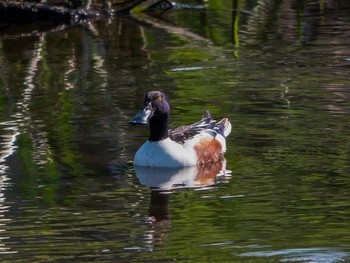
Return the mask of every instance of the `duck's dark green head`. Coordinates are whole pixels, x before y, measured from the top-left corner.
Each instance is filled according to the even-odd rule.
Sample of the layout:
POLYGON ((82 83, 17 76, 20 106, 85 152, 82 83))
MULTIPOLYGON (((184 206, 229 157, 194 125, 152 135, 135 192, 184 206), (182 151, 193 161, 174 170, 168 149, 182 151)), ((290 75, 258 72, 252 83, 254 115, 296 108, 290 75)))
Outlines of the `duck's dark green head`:
MULTIPOLYGON (((151 119, 154 119, 159 121, 170 114, 170 109, 164 93, 159 91, 151 91, 146 94, 144 101, 144 105, 140 112, 127 123, 134 125, 139 124, 145 124, 150 123, 151 119)), ((165 119, 168 120, 168 117, 165 119)))
POLYGON ((159 91, 152 91, 147 93, 144 101, 144 105, 140 112, 127 123, 134 125, 139 124, 145 124, 149 123, 150 127, 150 132, 149 141, 160 141, 168 138, 168 123, 170 112, 170 108, 164 93, 159 91))

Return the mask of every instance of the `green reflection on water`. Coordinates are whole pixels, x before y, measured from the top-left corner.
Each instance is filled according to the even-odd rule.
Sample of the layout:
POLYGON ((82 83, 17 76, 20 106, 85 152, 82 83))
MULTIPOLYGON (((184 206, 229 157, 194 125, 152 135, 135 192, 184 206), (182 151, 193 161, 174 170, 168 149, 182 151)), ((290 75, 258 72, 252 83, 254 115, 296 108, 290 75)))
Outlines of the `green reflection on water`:
MULTIPOLYGON (((47 34, 43 37, 1 39, 0 117, 2 121, 14 121, 10 124, 20 131, 15 141, 17 148, 8 159, 1 161, 12 184, 3 188, 5 209, 0 210, 5 219, 0 240, 8 250, 3 250, 5 260, 18 263, 25 258, 30 261, 147 261, 250 262, 267 262, 290 259, 283 251, 298 250, 304 257, 303 248, 323 248, 326 254, 336 251, 346 254, 334 261, 349 257, 349 141, 349 84, 347 56, 342 32, 347 32, 346 22, 338 24, 339 36, 337 40, 320 21, 332 21, 333 17, 326 16, 332 5, 323 1, 310 1, 323 6, 315 11, 305 3, 299 6, 276 0, 271 6, 267 1, 210 1, 206 13, 187 15, 198 11, 178 10, 168 16, 189 30, 180 33, 158 24, 138 24, 134 21, 115 20, 110 23, 98 22, 47 34), (152 199, 146 186, 140 185, 129 162, 134 153, 147 137, 147 127, 127 127, 126 121, 140 109, 145 90, 162 89, 167 93, 172 107, 171 126, 198 121, 204 109, 209 109, 215 117, 230 115, 234 128, 228 142, 227 162, 233 178, 227 183, 201 191, 190 189, 178 190, 171 194, 165 206, 158 206, 167 213, 161 221, 152 219, 152 199), (271 257, 266 251, 282 252, 271 257), (18 251, 12 255, 5 251, 18 251)), ((0 133, 7 136, 10 132, 4 128, 0 133)))

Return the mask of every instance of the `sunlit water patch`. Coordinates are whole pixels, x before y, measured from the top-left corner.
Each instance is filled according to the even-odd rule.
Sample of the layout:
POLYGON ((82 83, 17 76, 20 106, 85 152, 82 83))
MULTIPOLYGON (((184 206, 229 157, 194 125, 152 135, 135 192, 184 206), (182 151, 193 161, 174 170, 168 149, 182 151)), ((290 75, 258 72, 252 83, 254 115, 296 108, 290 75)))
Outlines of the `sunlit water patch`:
POLYGON ((243 254, 240 256, 249 257, 280 257, 284 258, 279 261, 281 262, 293 262, 297 261, 315 263, 325 263, 340 262, 344 262, 349 256, 349 252, 344 252, 340 249, 326 248, 302 248, 300 249, 294 249, 278 250, 268 251, 252 252, 243 254))

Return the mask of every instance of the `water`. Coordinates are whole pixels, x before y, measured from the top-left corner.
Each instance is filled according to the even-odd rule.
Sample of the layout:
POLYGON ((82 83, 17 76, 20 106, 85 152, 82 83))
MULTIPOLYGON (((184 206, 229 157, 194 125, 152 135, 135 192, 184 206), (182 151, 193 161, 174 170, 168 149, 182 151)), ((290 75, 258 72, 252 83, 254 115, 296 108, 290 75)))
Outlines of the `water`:
POLYGON ((165 14, 162 19, 151 19, 147 16, 121 17, 111 21, 98 21, 71 26, 47 24, 3 27, 0 32, 0 173, 0 262, 171 262, 348 262, 350 258, 350 191, 350 146, 349 127, 350 99, 349 4, 345 1, 243 1, 223 2, 209 0, 207 10, 178 10, 165 14), (197 121, 204 109, 209 109, 214 116, 229 116, 233 125, 233 131, 229 138, 225 165, 200 170, 158 171, 138 171, 132 165, 133 155, 147 137, 147 127, 129 127, 126 122, 140 109, 145 91, 161 89, 168 95, 172 110, 171 127, 197 121))

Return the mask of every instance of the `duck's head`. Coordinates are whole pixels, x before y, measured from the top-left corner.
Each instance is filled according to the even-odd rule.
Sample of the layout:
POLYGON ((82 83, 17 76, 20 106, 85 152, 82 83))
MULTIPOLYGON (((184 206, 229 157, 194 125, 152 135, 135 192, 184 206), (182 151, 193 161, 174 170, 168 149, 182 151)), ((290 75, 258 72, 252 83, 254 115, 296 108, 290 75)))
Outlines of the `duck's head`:
POLYGON ((139 124, 146 124, 152 122, 168 122, 168 118, 170 113, 170 108, 164 93, 159 91, 151 91, 146 94, 144 101, 144 105, 140 112, 127 123, 134 125, 139 124))

